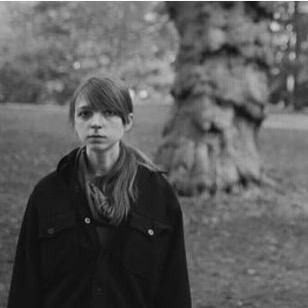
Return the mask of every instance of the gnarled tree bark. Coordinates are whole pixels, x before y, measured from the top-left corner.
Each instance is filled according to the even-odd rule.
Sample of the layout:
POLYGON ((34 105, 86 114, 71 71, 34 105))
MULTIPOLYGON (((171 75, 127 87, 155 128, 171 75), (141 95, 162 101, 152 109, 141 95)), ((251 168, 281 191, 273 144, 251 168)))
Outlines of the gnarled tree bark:
POLYGON ((179 37, 179 49, 176 64, 176 76, 172 91, 175 103, 170 118, 163 131, 163 138, 156 155, 156 162, 164 169, 168 171, 170 181, 181 195, 191 195, 204 192, 231 191, 247 185, 251 182, 260 183, 263 177, 262 165, 257 146, 257 135, 261 124, 265 117, 265 111, 268 97, 267 72, 273 59, 270 47, 271 41, 269 26, 271 14, 270 8, 265 4, 257 2, 167 2, 168 12, 178 31, 179 37))

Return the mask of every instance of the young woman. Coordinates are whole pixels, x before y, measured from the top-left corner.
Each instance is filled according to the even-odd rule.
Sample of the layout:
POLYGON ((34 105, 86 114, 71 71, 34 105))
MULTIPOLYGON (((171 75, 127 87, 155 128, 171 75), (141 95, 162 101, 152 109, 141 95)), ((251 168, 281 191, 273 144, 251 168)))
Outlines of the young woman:
POLYGON ((139 151, 123 143, 122 137, 133 125, 133 107, 127 86, 112 76, 91 77, 77 89, 70 103, 69 118, 81 142, 81 146, 62 158, 55 171, 43 178, 35 187, 29 199, 22 225, 16 255, 9 297, 8 308, 96 308, 191 308, 191 303, 183 234, 182 213, 177 199, 171 187, 163 175, 147 157, 139 151))

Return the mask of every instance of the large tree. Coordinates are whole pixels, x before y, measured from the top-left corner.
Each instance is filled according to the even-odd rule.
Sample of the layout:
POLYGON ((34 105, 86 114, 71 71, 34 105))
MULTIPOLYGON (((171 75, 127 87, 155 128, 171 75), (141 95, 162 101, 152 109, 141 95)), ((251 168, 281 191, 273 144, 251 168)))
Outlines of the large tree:
POLYGON ((219 191, 233 191, 253 183, 257 184, 265 180, 261 161, 257 147, 257 135, 261 124, 264 119, 268 95, 267 72, 273 60, 270 46, 271 38, 269 27, 271 19, 271 7, 265 3, 255 2, 205 2, 167 2, 167 9, 178 31, 179 39, 179 47, 175 69, 176 76, 172 91, 174 99, 174 106, 163 132, 163 139, 156 156, 158 164, 168 171, 170 180, 180 194, 189 195, 205 192, 212 193, 219 191))

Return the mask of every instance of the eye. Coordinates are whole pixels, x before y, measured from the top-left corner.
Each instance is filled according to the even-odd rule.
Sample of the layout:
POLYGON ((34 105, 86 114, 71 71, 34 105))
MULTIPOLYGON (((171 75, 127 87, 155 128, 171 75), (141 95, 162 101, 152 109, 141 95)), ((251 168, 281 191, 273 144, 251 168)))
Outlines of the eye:
POLYGON ((78 117, 85 119, 89 118, 92 114, 92 111, 90 110, 80 110, 77 114, 78 117))
POLYGON ((111 110, 105 110, 104 112, 103 110, 103 115, 107 117, 117 116, 117 113, 111 110))

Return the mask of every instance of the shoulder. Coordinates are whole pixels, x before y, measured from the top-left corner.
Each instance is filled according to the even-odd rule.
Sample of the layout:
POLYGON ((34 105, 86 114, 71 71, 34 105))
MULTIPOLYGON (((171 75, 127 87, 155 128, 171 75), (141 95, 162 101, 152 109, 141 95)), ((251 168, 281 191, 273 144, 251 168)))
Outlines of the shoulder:
POLYGON ((34 213, 38 213, 36 212, 39 211, 39 205, 44 203, 45 198, 47 200, 51 194, 50 191, 56 181, 56 172, 54 171, 40 179, 37 183, 32 190, 28 199, 26 210, 27 215, 31 215, 34 213))
POLYGON ((51 192, 58 188, 60 185, 61 187, 61 182, 59 177, 56 171, 54 171, 41 178, 34 187, 33 192, 32 194, 35 196, 43 195, 49 192, 51 192))
POLYGON ((76 148, 68 154, 61 158, 57 165, 56 169, 51 172, 42 178, 37 183, 34 188, 34 194, 40 195, 43 194, 58 193, 66 190, 73 173, 76 158, 79 148, 76 148))
POLYGON ((58 164, 56 169, 49 173, 38 181, 34 187, 30 196, 27 207, 32 209, 38 212, 40 216, 50 215, 54 213, 66 211, 70 211, 73 206, 72 197, 72 190, 70 189, 71 183, 71 179, 73 179, 74 174, 72 173, 74 164, 74 160, 78 149, 75 149, 67 155, 61 158, 58 164))
POLYGON ((70 196, 69 189, 66 184, 61 178, 57 172, 58 171, 54 171, 42 178, 35 186, 32 192, 30 199, 32 206, 36 208, 42 215, 49 214, 60 209, 66 210, 70 203, 70 196))
POLYGON ((155 189, 157 189, 169 191, 173 191, 173 189, 168 180, 166 176, 165 172, 159 171, 155 171, 143 165, 139 165, 137 175, 137 180, 139 184, 141 183, 146 186, 150 186, 150 188, 155 189))
POLYGON ((166 211, 168 212, 179 209, 180 207, 177 195, 175 191, 169 182, 165 174, 166 173, 151 170, 144 166, 139 166, 137 177, 137 183, 139 199, 142 204, 142 207, 153 208, 157 211, 161 210, 165 212, 166 211))
POLYGON ((175 191, 164 173, 151 170, 141 165, 138 171, 138 200, 134 207, 135 211, 141 212, 145 216, 158 221, 163 222, 170 226, 173 231, 176 232, 181 229, 183 217, 181 206, 177 195, 175 191))

